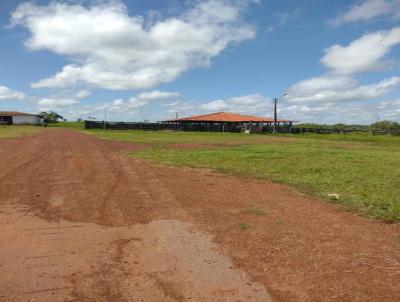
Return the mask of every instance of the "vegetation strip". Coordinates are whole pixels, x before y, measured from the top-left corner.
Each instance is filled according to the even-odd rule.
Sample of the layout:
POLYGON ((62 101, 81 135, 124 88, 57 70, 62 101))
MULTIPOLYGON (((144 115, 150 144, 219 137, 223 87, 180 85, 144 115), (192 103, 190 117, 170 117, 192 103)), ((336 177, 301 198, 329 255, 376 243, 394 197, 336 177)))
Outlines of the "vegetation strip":
POLYGON ((0 139, 7 138, 21 137, 21 136, 38 132, 42 129, 41 128, 33 126, 0 126, 0 139))

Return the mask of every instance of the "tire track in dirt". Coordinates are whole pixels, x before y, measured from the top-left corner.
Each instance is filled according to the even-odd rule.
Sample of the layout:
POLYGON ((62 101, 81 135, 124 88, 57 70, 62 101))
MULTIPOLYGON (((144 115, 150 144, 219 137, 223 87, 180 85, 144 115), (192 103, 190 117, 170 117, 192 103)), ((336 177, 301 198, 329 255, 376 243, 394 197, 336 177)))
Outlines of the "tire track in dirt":
POLYGON ((230 260, 217 253, 209 237, 176 220, 170 220, 171 216, 183 218, 186 214, 168 190, 160 188, 154 173, 147 171, 147 164, 136 163, 118 151, 135 150, 137 146, 99 140, 74 132, 59 130, 48 130, 35 137, 27 137, 23 148, 19 148, 21 141, 7 140, 4 148, 9 157, 0 162, 0 221, 3 231, 0 235, 2 246, 0 253, 0 301, 117 301, 232 301, 235 295, 245 301, 271 301, 262 285, 252 282, 246 274, 233 269, 230 260), (213 284, 204 279, 204 272, 210 272, 209 258, 214 259, 214 266, 219 272, 219 284, 213 284), (201 261, 189 271, 185 268, 187 255, 195 254, 201 261), (199 239, 206 247, 199 251, 199 239), (21 162, 12 162, 17 157, 21 162))

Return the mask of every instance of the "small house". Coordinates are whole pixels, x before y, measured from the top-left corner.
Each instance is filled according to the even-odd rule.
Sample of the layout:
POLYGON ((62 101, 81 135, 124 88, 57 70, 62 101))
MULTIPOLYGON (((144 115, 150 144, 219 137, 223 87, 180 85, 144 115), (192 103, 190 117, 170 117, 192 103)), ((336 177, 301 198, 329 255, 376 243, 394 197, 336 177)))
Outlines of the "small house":
POLYGON ((0 111, 0 125, 37 125, 41 123, 41 119, 39 115, 27 113, 19 112, 12 112, 0 111))

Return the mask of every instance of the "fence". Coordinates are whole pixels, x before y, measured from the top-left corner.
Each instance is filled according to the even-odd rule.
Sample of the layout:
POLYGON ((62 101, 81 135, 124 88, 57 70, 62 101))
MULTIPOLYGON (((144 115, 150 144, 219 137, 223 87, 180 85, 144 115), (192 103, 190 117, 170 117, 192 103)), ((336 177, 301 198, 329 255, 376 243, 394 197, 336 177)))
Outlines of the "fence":
MULTIPOLYGON (((96 129, 119 130, 150 130, 148 131, 165 130, 192 131, 209 132, 242 132, 247 129, 251 133, 273 133, 273 126, 269 124, 259 125, 247 125, 244 128, 244 124, 226 124, 222 123, 208 124, 200 124, 188 123, 176 124, 150 123, 128 122, 114 122, 92 121, 84 121, 84 125, 85 129, 96 129)), ((373 135, 389 135, 400 136, 400 130, 391 130, 369 129, 364 128, 358 129, 338 129, 316 128, 305 128, 291 127, 287 125, 282 125, 276 129, 278 133, 282 133, 303 134, 307 133, 326 134, 345 134, 355 132, 367 132, 373 135)))
MULTIPOLYGON (((234 132, 239 133, 247 130, 251 133, 267 133, 273 131, 272 125, 264 124, 265 125, 257 124, 251 124, 217 123, 181 123, 177 124, 171 123, 154 123, 122 122, 87 121, 84 121, 84 129, 95 129, 118 130, 170 130, 185 131, 208 132, 234 132)), ((277 128, 277 132, 285 133, 289 132, 289 126, 282 126, 277 128)))
POLYGON ((368 133, 372 135, 387 135, 400 136, 400 130, 394 130, 372 129, 365 128, 357 129, 338 129, 316 128, 298 128, 292 127, 289 132, 295 134, 309 133, 324 134, 344 134, 358 132, 363 132, 368 133))
POLYGON ((176 130, 176 127, 174 125, 170 125, 158 123, 150 123, 128 122, 113 122, 93 121, 84 121, 84 129, 96 129, 119 130, 176 130))

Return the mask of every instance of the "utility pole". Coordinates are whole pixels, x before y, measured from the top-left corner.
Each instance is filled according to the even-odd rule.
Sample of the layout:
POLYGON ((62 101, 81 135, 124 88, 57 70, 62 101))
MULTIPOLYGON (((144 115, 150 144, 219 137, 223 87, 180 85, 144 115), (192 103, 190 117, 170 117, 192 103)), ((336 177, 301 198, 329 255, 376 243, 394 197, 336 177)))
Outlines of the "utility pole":
POLYGON ((103 128, 105 131, 106 127, 107 113, 107 108, 105 108, 104 111, 104 119, 103 128))
POLYGON ((276 98, 274 98, 274 120, 273 133, 277 133, 277 103, 278 99, 276 98))
MULTIPOLYGON (((277 108, 278 98, 275 97, 274 100, 274 120, 273 133, 277 133, 278 131, 278 125, 277 108)), ((281 99, 288 95, 289 94, 285 93, 279 98, 281 99)))

